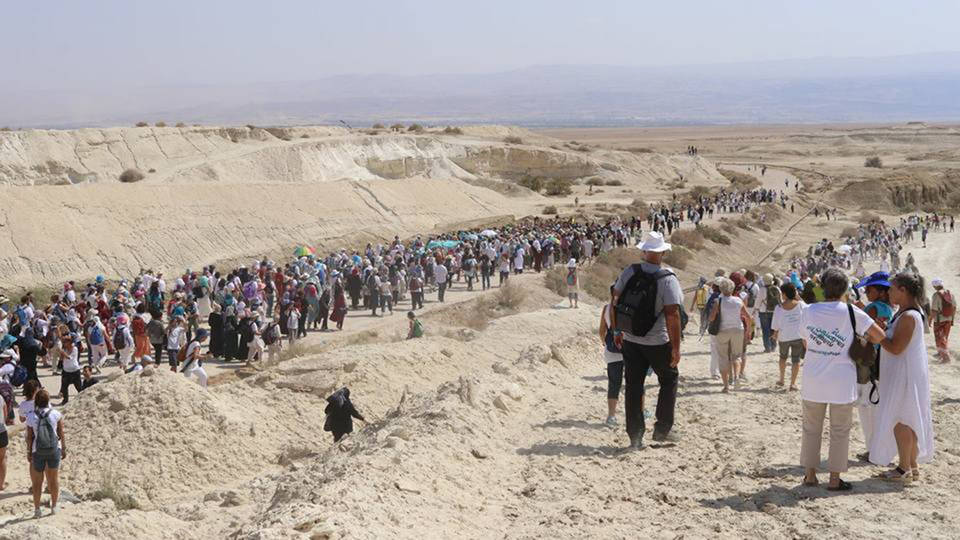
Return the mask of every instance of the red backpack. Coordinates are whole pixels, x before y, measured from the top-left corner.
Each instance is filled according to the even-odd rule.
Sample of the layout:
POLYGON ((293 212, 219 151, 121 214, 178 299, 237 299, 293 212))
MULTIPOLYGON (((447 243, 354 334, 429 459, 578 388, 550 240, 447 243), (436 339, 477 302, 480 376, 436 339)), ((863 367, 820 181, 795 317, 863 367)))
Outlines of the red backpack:
POLYGON ((950 318, 954 316, 956 311, 956 304, 954 300, 950 291, 945 290, 940 293, 942 302, 942 307, 941 316, 950 318))

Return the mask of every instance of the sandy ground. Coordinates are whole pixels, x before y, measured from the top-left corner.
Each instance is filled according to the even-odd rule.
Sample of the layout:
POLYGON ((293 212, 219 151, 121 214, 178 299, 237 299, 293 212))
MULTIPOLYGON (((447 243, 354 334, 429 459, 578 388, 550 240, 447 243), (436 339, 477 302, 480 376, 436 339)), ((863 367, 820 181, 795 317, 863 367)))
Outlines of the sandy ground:
MULTIPOLYGON (((403 318, 350 317, 345 335, 313 334, 307 339, 332 342, 316 351, 253 374, 225 366, 210 366, 221 378, 209 391, 165 371, 105 383, 78 399, 67 429, 77 430, 71 458, 64 463, 64 485, 84 501, 65 505, 59 515, 31 521, 29 501, 23 492, 0 497, 0 538, 443 538, 453 536, 468 538, 647 538, 845 538, 855 536, 953 538, 960 522, 950 509, 959 505, 960 455, 956 365, 930 364, 937 448, 935 461, 923 468, 923 481, 905 489, 870 478, 880 469, 853 463, 845 478, 854 482, 854 491, 840 494, 799 486, 800 395, 776 389, 776 356, 749 348, 749 385, 726 395, 708 374, 709 342, 689 334, 682 345, 681 378, 675 429, 681 441, 626 454, 623 430, 604 427, 606 376, 596 327, 601 304, 583 295, 579 310, 543 288, 540 277, 527 274, 520 278, 529 295, 517 308, 498 307, 485 328, 468 330, 462 323, 479 295, 455 291, 448 306, 427 305, 427 337, 414 343, 395 339, 405 327, 403 318), (323 396, 342 384, 350 387, 358 407, 370 420, 344 442, 333 446, 321 431, 323 396), (119 510, 114 501, 134 501, 141 509, 119 510), (113 488, 107 500, 90 500, 107 487, 113 488), (375 328, 379 334, 351 340, 375 328)), ((717 267, 752 266, 762 259, 777 267, 771 253, 786 255, 853 224, 854 209, 842 212, 840 221, 815 220, 804 211, 825 194, 805 192, 799 212, 774 218, 772 231, 742 231, 729 246, 707 246, 680 276, 686 285, 717 267)), ((955 291, 959 285, 954 235, 933 232, 927 248, 909 245, 923 273, 939 274, 955 291)), ((11 490, 25 486, 21 441, 11 444, 11 490)), ((647 405, 652 411, 657 394, 656 377, 649 378, 647 405)), ((863 450, 862 434, 855 425, 850 454, 863 450)), ((770 168, 765 183, 783 182, 779 171, 770 168)))

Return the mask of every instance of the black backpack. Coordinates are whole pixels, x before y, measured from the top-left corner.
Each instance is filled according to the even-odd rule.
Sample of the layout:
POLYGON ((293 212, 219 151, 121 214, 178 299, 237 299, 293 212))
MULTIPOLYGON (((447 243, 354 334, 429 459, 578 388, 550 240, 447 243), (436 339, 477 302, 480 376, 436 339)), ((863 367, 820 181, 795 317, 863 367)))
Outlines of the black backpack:
POLYGON ((124 330, 125 327, 119 327, 114 331, 113 342, 114 347, 117 351, 127 348, 127 342, 124 330))
POLYGON ((644 272, 639 264, 633 265, 634 273, 627 283, 619 298, 615 307, 616 319, 616 329, 637 336, 645 336, 654 325, 660 313, 655 310, 659 279, 676 274, 668 270, 661 270, 655 273, 644 272))

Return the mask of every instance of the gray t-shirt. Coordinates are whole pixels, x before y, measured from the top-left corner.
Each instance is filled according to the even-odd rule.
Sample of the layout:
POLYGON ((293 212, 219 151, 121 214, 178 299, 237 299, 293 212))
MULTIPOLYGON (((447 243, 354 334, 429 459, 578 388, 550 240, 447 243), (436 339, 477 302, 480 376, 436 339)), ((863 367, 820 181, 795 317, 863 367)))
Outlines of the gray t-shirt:
MULTIPOLYGON (((643 345, 661 345, 669 342, 669 337, 666 326, 666 322, 663 310, 664 306, 677 305, 683 305, 683 293, 679 281, 676 276, 672 275, 661 278, 658 282, 657 295, 655 303, 655 310, 659 313, 653 326, 645 336, 635 336, 627 332, 622 333, 624 340, 643 345)), ((634 273, 634 266, 630 265, 623 271, 615 284, 614 289, 617 295, 621 294, 634 273)), ((643 272, 654 273, 662 270, 660 266, 641 261, 641 268, 643 272)))

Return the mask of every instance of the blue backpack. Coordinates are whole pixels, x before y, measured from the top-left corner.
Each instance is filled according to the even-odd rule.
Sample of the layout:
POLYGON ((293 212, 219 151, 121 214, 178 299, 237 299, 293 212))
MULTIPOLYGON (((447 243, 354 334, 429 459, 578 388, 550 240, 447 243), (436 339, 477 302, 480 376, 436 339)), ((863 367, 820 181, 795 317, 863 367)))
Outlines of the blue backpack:
POLYGON ((91 330, 90 334, 89 339, 91 345, 100 345, 104 344, 104 336, 102 331, 98 325, 94 325, 91 330))
POLYGON ((11 377, 10 380, 11 385, 18 388, 22 386, 26 381, 28 377, 28 372, 26 368, 21 365, 15 365, 14 372, 11 377))

